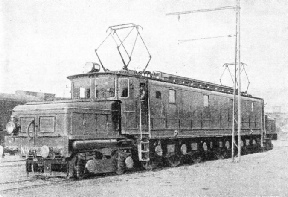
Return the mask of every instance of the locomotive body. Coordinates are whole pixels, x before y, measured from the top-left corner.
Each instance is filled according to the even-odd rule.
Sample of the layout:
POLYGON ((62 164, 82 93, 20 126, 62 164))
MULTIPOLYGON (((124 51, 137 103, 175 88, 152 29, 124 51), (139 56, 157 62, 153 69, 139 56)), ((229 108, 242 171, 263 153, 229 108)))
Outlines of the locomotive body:
MULTIPOLYGON (((7 146, 18 146, 27 160, 26 167, 27 172, 38 172, 42 173, 65 172, 69 176, 83 177, 87 173, 98 173, 115 172, 119 174, 136 165, 141 165, 145 168, 150 168, 161 163, 165 163, 171 166, 176 166, 185 161, 191 162, 203 157, 213 155, 218 158, 227 156, 231 150, 231 133, 232 121, 233 90, 229 87, 159 72, 152 73, 148 72, 142 73, 129 71, 121 71, 91 72, 68 77, 71 81, 72 100, 48 102, 36 102, 18 106, 14 110, 10 121, 7 125, 7 130, 12 134, 7 141, 7 146)), ((265 145, 264 104, 263 100, 243 93, 242 101, 242 118, 241 145, 243 153, 258 149, 265 145)), ((234 128, 237 130, 237 123, 234 128)))

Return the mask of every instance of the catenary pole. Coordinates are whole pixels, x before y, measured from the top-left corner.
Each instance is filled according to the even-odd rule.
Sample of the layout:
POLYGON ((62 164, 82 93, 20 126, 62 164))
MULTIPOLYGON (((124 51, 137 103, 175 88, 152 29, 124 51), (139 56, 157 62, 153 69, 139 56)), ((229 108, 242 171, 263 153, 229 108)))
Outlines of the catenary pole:
POLYGON ((236 15, 236 24, 235 45, 235 53, 234 74, 234 81, 233 85, 234 85, 233 91, 232 122, 232 141, 231 154, 232 162, 236 161, 235 160, 235 136, 236 108, 236 95, 237 83, 238 85, 238 93, 237 91, 238 97, 238 118, 237 122, 238 128, 238 143, 237 141, 238 147, 238 162, 240 161, 241 151, 241 70, 240 49, 240 0, 236 0, 236 9, 235 7, 236 15))
POLYGON ((174 15, 178 16, 179 19, 181 15, 190 14, 202 12, 207 12, 223 10, 231 9, 235 9, 236 11, 236 29, 235 50, 235 75, 233 95, 233 105, 232 126, 232 161, 234 161, 234 155, 235 135, 235 112, 236 106, 235 108, 236 100, 236 92, 237 72, 237 64, 238 66, 238 76, 239 80, 238 85, 238 144, 239 144, 238 149, 238 157, 240 162, 240 158, 239 153, 241 156, 241 136, 240 138, 241 132, 240 134, 241 126, 241 122, 239 119, 241 120, 241 110, 239 110, 242 107, 239 108, 239 102, 241 102, 241 97, 240 80, 241 68, 240 70, 241 65, 240 60, 240 0, 236 0, 236 7, 229 6, 216 8, 212 9, 205 9, 195 10, 180 12, 176 12, 165 14, 168 15, 174 15), (240 130, 239 127, 239 122, 240 124, 240 130), (240 112, 240 116, 239 117, 239 112, 240 112))
POLYGON ((241 111, 241 69, 240 50, 240 0, 236 0, 236 41, 237 39, 236 44, 236 61, 238 69, 237 68, 238 74, 238 122, 237 120, 238 128, 238 162, 240 162, 241 152, 241 126, 242 122, 241 111))
POLYGON ((236 119, 235 115, 236 111, 236 97, 237 79, 237 73, 238 49, 238 36, 239 38, 238 31, 238 14, 237 1, 239 0, 236 0, 236 6, 235 10, 236 16, 235 40, 235 55, 234 72, 234 81, 233 86, 234 84, 233 91, 233 99, 232 116, 232 147, 231 154, 232 162, 236 161, 235 160, 235 125, 236 119))

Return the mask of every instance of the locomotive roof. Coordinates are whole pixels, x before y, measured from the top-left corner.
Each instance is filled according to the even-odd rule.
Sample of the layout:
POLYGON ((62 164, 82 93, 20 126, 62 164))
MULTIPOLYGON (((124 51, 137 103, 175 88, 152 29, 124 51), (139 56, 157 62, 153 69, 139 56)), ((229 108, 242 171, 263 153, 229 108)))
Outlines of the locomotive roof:
MULTIPOLYGON (((95 72, 90 72, 83 74, 79 74, 66 77, 71 80, 74 79, 78 78, 93 77, 100 75, 117 75, 133 77, 140 78, 146 78, 152 80, 161 81, 176 84, 187 86, 200 89, 204 89, 207 90, 220 92, 228 94, 233 94, 233 88, 228 86, 203 81, 185 77, 183 77, 158 71, 150 72, 152 71, 139 72, 132 70, 119 70, 121 71, 117 71, 95 72)), ((252 97, 251 95, 246 92, 241 92, 241 95, 247 97, 252 97)), ((238 94, 238 91, 236 91, 236 94, 238 94)), ((256 98, 258 97, 254 97, 252 98, 256 98)))

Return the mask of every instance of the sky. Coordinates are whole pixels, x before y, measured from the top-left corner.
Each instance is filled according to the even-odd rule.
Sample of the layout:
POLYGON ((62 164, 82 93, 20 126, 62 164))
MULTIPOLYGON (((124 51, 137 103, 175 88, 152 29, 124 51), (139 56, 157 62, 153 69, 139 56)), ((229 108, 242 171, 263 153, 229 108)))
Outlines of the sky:
MULTIPOLYGON (((228 10, 182 15, 180 17, 167 15, 167 13, 204 9, 212 9, 227 6, 235 6, 235 0, 197 0, 193 1, 179 0, 145 0, 125 0, 121 1, 111 0, 100 1, 86 0, 27 0, 23 1, 11 0, 2 0, 0 4, 0 92, 5 93, 13 93, 17 90, 36 91, 54 93, 60 97, 68 95, 70 83, 66 76, 82 73, 85 62, 98 62, 94 51, 107 35, 106 31, 109 26, 128 23, 133 23, 141 26, 140 32, 152 57, 147 70, 160 71, 219 84, 224 69, 223 64, 235 62, 235 10, 228 10), (192 40, 188 42, 178 42, 185 39, 192 40), (212 39, 203 39, 203 38, 219 37, 212 39)), ((288 96, 288 38, 288 2, 283 0, 241 0, 240 39, 241 62, 246 64, 245 68, 250 82, 248 93, 254 96, 264 98, 267 111, 271 111, 273 106, 282 106, 282 112, 288 109, 286 96, 288 96)), ((123 66, 119 57, 114 57, 116 49, 114 43, 109 39, 103 48, 101 55, 105 61, 104 65, 111 70, 119 69, 123 66)), ((144 67, 148 57, 140 42, 137 42, 133 59, 130 69, 144 67)), ((233 86, 229 73, 226 69, 222 78, 223 85, 233 86)), ((242 75, 243 84, 242 91, 247 89, 247 80, 246 75, 242 75)))

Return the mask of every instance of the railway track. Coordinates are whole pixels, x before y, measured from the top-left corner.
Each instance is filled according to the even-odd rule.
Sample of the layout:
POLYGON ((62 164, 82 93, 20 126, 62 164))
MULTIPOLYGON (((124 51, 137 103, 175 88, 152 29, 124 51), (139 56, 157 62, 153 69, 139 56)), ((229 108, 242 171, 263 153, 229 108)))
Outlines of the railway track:
POLYGON ((14 157, 8 156, 10 157, 1 158, 0 161, 0 170, 1 168, 10 167, 17 167, 24 166, 25 164, 25 160, 24 158, 20 158, 14 157))
POLYGON ((23 163, 10 163, 3 165, 2 163, 0 166, 0 170, 1 168, 12 167, 16 167, 25 166, 25 165, 24 161, 23 163))
POLYGON ((54 178, 40 177, 33 177, 29 178, 28 178, 20 180, 11 181, 1 182, 0 185, 0 194, 12 191, 21 191, 21 190, 34 188, 59 184, 64 183, 71 181, 64 178, 58 178, 52 177, 54 178))
POLYGON ((66 179, 62 178, 38 176, 32 176, 28 177, 23 168, 25 168, 25 160, 23 159, 18 159, 10 158, 6 160, 5 159, 1 160, 0 165, 0 172, 1 176, 0 183, 0 194, 5 193, 11 191, 18 191, 29 188, 33 188, 45 186, 49 185, 58 184, 64 181, 66 181, 66 179))
MULTIPOLYGON (((4 194, 8 192, 16 192, 27 189, 31 189, 35 188, 55 185, 62 184, 76 181, 73 179, 66 179, 66 177, 37 175, 32 176, 28 177, 22 168, 25 166, 25 161, 21 160, 22 161, 9 161, 2 163, 0 163, 0 172, 7 169, 7 170, 11 168, 11 173, 6 175, 8 179, 8 181, 5 176, 4 174, 5 181, 0 179, 0 197, 2 193, 4 194), (17 173, 20 173, 18 177, 16 177, 17 173), (11 176, 9 181, 9 176, 11 176), (13 167, 18 167, 18 170, 17 168, 13 167), (2 165, 5 164, 4 166, 2 165), (8 164, 10 165, 5 165, 8 164)), ((142 170, 137 168, 137 169, 127 171, 126 173, 142 172, 143 168, 142 170)), ((88 179, 97 177, 102 176, 100 175, 91 175, 85 178, 89 178, 88 179)), ((207 160, 215 160, 216 158, 213 159, 211 158, 206 157, 201 160, 203 162, 207 160)), ((115 175, 112 172, 111 174, 107 175, 109 174, 102 175, 103 176, 111 175, 111 176, 115 175)), ((160 165, 158 169, 161 168, 160 165)), ((188 165, 190 164, 185 164, 188 165)))

